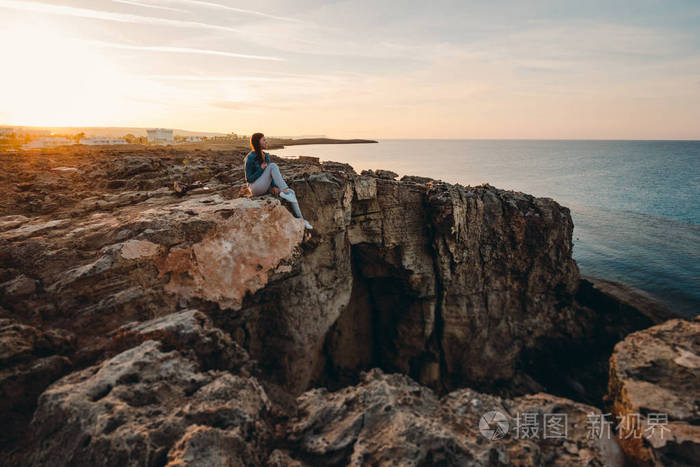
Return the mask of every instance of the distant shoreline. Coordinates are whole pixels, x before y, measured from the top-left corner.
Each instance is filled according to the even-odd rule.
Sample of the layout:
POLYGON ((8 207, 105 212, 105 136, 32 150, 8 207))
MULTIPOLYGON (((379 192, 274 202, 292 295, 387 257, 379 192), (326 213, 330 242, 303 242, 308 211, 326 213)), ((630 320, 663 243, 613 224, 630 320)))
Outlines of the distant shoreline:
POLYGON ((375 140, 361 139, 342 139, 320 138, 283 139, 269 138, 269 149, 280 149, 286 146, 306 145, 327 144, 360 144, 379 143, 375 140))

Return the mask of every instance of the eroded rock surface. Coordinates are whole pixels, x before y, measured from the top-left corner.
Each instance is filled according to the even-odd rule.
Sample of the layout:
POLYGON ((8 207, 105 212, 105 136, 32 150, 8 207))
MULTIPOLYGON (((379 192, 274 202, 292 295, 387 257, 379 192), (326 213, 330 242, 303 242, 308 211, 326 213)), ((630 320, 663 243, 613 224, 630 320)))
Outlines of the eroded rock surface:
POLYGON ((0 430, 0 448, 9 447, 24 435, 24 426, 31 417, 36 399, 47 386, 70 371, 72 367, 70 356, 74 350, 75 338, 71 333, 60 330, 43 331, 32 326, 24 325, 13 320, 0 318, 0 417, 3 421, 3 430, 0 430))
POLYGON ((440 399, 430 390, 401 375, 385 375, 378 369, 365 374, 361 383, 333 393, 319 388, 299 396, 300 415, 290 422, 288 440, 297 450, 297 457, 310 465, 403 465, 408 466, 431 465, 524 465, 556 465, 621 466, 623 461, 620 449, 613 438, 589 438, 586 420, 590 414, 601 414, 595 408, 545 394, 539 394, 509 400, 487 395, 468 389, 452 392, 440 399), (481 417, 491 411, 498 411, 510 427, 504 438, 491 440, 483 435, 478 427, 481 417), (543 431, 543 414, 566 414, 566 436, 552 438, 551 430, 546 440, 543 431), (535 414, 540 431, 527 440, 516 427, 516 417, 524 418, 526 414, 535 414))
POLYGON ((186 304, 204 301, 223 309, 240 309, 243 296, 261 289, 285 262, 296 256, 303 237, 303 224, 276 200, 267 198, 253 200, 245 198, 227 200, 218 195, 201 194, 178 202, 170 198, 147 202, 109 213, 97 213, 70 221, 31 221, 23 226, 0 233, 1 255, 8 275, 15 271, 27 271, 38 285, 33 290, 22 284, 28 280, 26 275, 20 274, 6 283, 3 305, 13 314, 80 331, 85 338, 113 330, 129 321, 148 319, 186 304))
POLYGON ((175 465, 192 465, 188 461, 225 458, 229 464, 261 464, 262 446, 268 435, 268 428, 263 418, 270 402, 257 380, 215 371, 203 372, 195 362, 185 358, 177 351, 164 352, 159 342, 147 341, 98 365, 72 374, 58 381, 41 395, 33 421, 35 444, 28 459, 33 465, 164 465, 167 459, 175 465))
MULTIPOLYGON (((343 163, 275 159, 315 230, 307 232, 282 201, 271 196, 243 197, 243 152, 132 148, 124 149, 82 148, 2 155, 0 163, 0 300, 3 413, 13 414, 20 442, 9 446, 11 465, 207 464, 299 465, 368 459, 403 462, 490 464, 506 461, 524 465, 606 463, 616 460, 614 446, 581 439, 580 422, 570 442, 479 441, 476 421, 459 419, 484 407, 501 407, 511 419, 518 410, 562 410, 577 421, 590 407, 548 395, 514 397, 547 390, 599 405, 611 347, 628 333, 654 324, 654 318, 630 306, 623 313, 585 292, 572 256, 572 224, 568 209, 553 201, 488 186, 468 187, 380 170, 358 173, 343 163), (171 188, 175 181, 195 188, 177 196, 171 188), (376 367, 407 376, 362 373, 376 367), (33 415, 32 436, 25 436, 26 423, 33 415), (310 389, 319 386, 341 391, 333 393, 310 389), (391 448, 371 444, 374 436, 391 448), (290 421, 300 403, 303 413, 290 421), (377 404, 391 409, 378 413, 377 404)), ((685 353, 680 362, 695 361, 685 353)))
POLYGON ((125 325, 118 329, 114 337, 114 348, 118 350, 128 349, 149 340, 158 340, 168 349, 175 349, 199 362, 204 369, 214 369, 225 370, 248 375, 253 367, 247 352, 231 339, 228 334, 213 326, 210 317, 197 310, 186 310, 144 322, 136 322, 125 325))
POLYGON ((190 199, 172 208, 168 207, 165 214, 161 209, 152 214, 159 216, 168 215, 167 211, 197 216, 196 222, 212 222, 212 228, 201 240, 190 245, 172 247, 159 266, 159 274, 171 276, 165 287, 165 291, 185 300, 197 298, 216 303, 223 309, 236 309, 240 307, 242 299, 247 293, 254 293, 268 283, 268 274, 276 269, 281 261, 291 257, 302 241, 304 229, 302 221, 293 217, 278 201, 269 199, 262 201, 245 198, 226 200, 219 198, 190 199))
POLYGON ((614 413, 625 421, 620 432, 620 440, 630 458, 640 465, 696 465, 700 459, 700 317, 691 322, 677 319, 631 334, 616 346, 610 362, 609 397, 613 403, 614 413))
MULTIPOLYGON (((256 341, 270 343, 285 360, 259 359, 292 390, 298 392, 317 381, 349 381, 374 361, 387 370, 405 373, 432 387, 449 389, 473 383, 485 387, 512 380, 518 371, 523 351, 540 348, 542 339, 581 337, 585 332, 575 315, 579 309, 574 299, 579 273, 571 257, 571 222, 568 210, 551 201, 489 187, 461 187, 438 182, 395 181, 390 177, 358 176, 341 164, 327 164, 322 171, 291 181, 305 211, 316 229, 293 274, 245 301, 243 310, 254 310, 265 326, 248 319, 241 325, 251 339, 250 352, 257 357, 256 341), (269 336, 271 322, 278 336, 269 336), (324 349, 318 344, 325 339, 324 349)), ((232 321, 225 326, 234 329, 238 324, 232 321)))
POLYGON ((346 164, 291 161, 279 161, 283 173, 297 193, 303 211, 316 228, 305 238, 302 224, 276 198, 236 198, 242 182, 241 154, 184 154, 175 150, 129 154, 116 158, 109 152, 97 152, 103 162, 93 161, 81 150, 65 161, 32 156, 36 174, 17 173, 14 180, 28 179, 24 185, 12 185, 16 198, 50 196, 66 177, 93 195, 72 203, 65 199, 46 216, 6 207, 5 229, 0 234, 1 281, 6 284, 3 304, 13 315, 76 331, 81 340, 79 361, 96 362, 106 346, 102 337, 131 321, 142 321, 192 307, 208 314, 244 348, 271 379, 297 395, 314 384, 342 385, 353 382, 361 371, 375 366, 409 375, 441 392, 468 385, 515 394, 544 388, 547 382, 532 380, 538 357, 555 343, 590 339, 592 313, 574 299, 580 276, 571 255, 573 226, 568 210, 552 200, 485 186, 465 187, 419 177, 397 178, 389 171, 357 173, 346 164), (198 177, 202 186, 179 198, 165 185, 177 177, 188 182, 198 177), (78 171, 55 171, 51 168, 76 166, 78 171), (229 161, 230 170, 222 171, 222 161, 229 161))

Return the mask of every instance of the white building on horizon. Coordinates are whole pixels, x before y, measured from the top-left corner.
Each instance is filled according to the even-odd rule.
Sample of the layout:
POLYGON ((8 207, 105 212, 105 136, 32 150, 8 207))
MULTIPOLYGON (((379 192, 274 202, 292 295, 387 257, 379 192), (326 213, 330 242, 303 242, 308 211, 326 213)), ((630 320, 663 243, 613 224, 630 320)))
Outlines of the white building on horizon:
POLYGON ((154 144, 159 144, 172 143, 174 140, 173 133, 172 129, 157 128, 153 129, 147 129, 147 134, 148 142, 154 144))

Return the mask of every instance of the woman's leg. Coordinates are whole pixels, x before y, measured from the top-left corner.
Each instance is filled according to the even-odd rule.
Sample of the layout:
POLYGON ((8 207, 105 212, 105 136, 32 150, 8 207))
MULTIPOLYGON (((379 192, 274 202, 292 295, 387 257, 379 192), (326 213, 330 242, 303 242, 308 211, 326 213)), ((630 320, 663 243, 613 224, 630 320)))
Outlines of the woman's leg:
POLYGON ((269 165, 260 176, 260 177, 253 182, 248 185, 253 196, 257 196, 265 194, 269 190, 272 180, 271 169, 269 165))
POLYGON ((270 163, 264 170, 260 177, 253 182, 249 187, 253 196, 258 196, 267 193, 273 180, 278 188, 282 191, 287 190, 288 186, 284 180, 276 163, 270 163))
MULTIPOLYGON (((266 168, 261 176, 252 183, 249 187, 253 196, 258 196, 266 193, 269 189, 272 179, 281 191, 289 190, 291 193, 295 193, 288 186, 281 175, 279 168, 276 163, 270 163, 266 168)), ((290 203, 296 217, 303 218, 298 202, 290 202, 290 203)))
POLYGON ((298 202, 291 202, 292 208, 296 217, 301 218, 303 218, 302 214, 300 210, 298 202))
POLYGON ((313 228, 311 224, 305 219, 303 217, 301 212, 293 190, 289 189, 289 190, 293 195, 293 199, 294 197, 295 201, 289 202, 292 206, 294 213, 296 217, 302 219, 305 227, 307 229, 311 229, 313 228))
POLYGON ((269 168, 271 176, 275 183, 278 188, 282 191, 286 190, 288 187, 281 174, 278 165, 275 163, 270 163, 266 169, 266 172, 269 168))
MULTIPOLYGON (((288 186, 281 175, 278 165, 275 163, 271 163, 268 167, 270 170, 271 175, 277 187, 283 192, 287 191, 294 194, 294 191, 288 187, 288 186)), ((292 208, 296 217, 301 218, 303 217, 299 207, 298 202, 287 199, 287 200, 292 206, 292 208)), ((295 200, 295 195, 291 198, 295 200)))

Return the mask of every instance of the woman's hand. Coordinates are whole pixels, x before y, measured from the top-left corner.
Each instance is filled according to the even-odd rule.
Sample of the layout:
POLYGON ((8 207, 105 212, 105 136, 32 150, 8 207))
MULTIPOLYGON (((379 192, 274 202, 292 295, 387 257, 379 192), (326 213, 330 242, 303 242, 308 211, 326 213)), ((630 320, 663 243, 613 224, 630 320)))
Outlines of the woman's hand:
POLYGON ((278 196, 280 192, 280 189, 277 187, 271 187, 271 191, 273 195, 278 196))
POLYGON ((267 163, 265 162, 264 161, 261 165, 261 168, 265 169, 267 167, 267 163))

